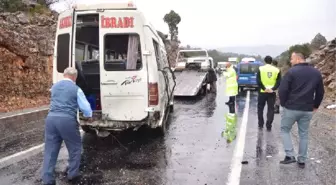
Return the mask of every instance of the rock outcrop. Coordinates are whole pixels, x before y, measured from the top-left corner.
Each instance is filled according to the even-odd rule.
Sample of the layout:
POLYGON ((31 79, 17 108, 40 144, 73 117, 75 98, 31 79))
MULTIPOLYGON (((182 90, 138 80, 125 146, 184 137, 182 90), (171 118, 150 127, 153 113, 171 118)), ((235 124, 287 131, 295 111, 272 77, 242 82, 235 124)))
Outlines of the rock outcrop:
POLYGON ((48 90, 51 84, 53 51, 56 27, 56 15, 52 12, 44 14, 38 14, 34 15, 21 12, 14 13, 0 13, 0 88, 0 112, 4 112, 16 109, 33 107, 48 103, 49 99, 49 94, 48 90))
POLYGON ((326 94, 326 98, 330 100, 335 101, 336 97, 336 66, 336 38, 331 41, 330 41, 325 45, 321 46, 319 50, 311 54, 309 58, 308 58, 315 67, 319 69, 322 74, 324 82, 326 94))

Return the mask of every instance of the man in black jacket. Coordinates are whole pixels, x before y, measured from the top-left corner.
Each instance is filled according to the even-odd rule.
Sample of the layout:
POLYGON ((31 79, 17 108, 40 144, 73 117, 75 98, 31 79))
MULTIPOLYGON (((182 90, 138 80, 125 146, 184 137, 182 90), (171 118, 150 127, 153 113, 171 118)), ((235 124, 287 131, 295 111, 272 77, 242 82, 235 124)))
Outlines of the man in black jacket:
MULTIPOLYGON (((277 90, 275 91, 276 95, 275 104, 274 108, 274 112, 275 114, 279 114, 280 112, 280 103, 279 96, 277 90)), ((273 66, 277 67, 278 63, 276 60, 273 60, 272 63, 273 66)))
POLYGON ((309 126, 313 113, 318 109, 322 101, 324 94, 323 80, 320 72, 316 69, 305 62, 303 54, 295 52, 291 56, 291 63, 293 67, 285 74, 280 84, 279 91, 280 103, 284 110, 283 111, 281 122, 281 133, 286 156, 284 160, 279 162, 282 164, 289 164, 295 162, 294 151, 292 143, 290 131, 294 123, 297 122, 298 126, 300 142, 299 143, 299 148, 297 162, 300 168, 304 168, 307 155, 308 144, 309 126))
POLYGON ((215 70, 213 68, 209 68, 208 71, 206 78, 207 83, 210 84, 210 92, 212 93, 216 93, 217 91, 217 76, 215 70))

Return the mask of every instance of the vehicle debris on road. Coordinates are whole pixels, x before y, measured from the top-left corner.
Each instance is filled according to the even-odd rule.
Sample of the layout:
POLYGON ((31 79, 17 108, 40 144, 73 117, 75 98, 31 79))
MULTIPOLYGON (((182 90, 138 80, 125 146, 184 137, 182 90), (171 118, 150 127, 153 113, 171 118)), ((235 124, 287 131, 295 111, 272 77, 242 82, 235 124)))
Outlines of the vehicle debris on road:
POLYGON ((234 113, 227 113, 225 116, 226 123, 225 127, 225 131, 222 132, 222 137, 225 137, 228 143, 230 143, 236 138, 237 130, 236 132, 237 119, 237 115, 234 113))
POLYGON ((335 109, 336 108, 336 104, 334 104, 326 106, 327 109, 335 109))

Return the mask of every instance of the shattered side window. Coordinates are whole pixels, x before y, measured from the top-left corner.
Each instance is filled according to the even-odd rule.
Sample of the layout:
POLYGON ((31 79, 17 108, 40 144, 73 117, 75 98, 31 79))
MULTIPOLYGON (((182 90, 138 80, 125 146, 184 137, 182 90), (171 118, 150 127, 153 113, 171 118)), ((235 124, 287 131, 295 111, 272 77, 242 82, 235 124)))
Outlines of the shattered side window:
POLYGON ((105 56, 104 59, 104 67, 106 71, 131 71, 138 70, 142 69, 142 61, 141 50, 140 39, 139 35, 135 34, 107 34, 104 38, 104 54, 108 51, 113 51, 114 55, 109 58, 105 56))
POLYGON ((99 60, 99 51, 98 47, 92 46, 90 45, 88 48, 87 59, 90 60, 99 60))

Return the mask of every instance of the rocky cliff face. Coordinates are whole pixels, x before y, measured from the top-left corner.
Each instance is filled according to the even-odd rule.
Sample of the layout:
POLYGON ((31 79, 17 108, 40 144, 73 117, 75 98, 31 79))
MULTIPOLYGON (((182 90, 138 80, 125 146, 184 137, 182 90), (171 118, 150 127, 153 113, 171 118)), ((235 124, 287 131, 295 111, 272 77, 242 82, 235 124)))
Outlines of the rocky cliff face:
POLYGON ((321 46, 319 50, 315 52, 310 56, 308 60, 311 60, 312 64, 314 64, 316 68, 318 68, 322 74, 324 81, 325 89, 326 93, 326 97, 328 100, 335 101, 336 97, 336 91, 335 93, 336 87, 336 38, 331 41, 330 41, 325 45, 321 46))
POLYGON ((53 49, 56 27, 56 15, 52 13, 48 14, 29 15, 21 12, 15 13, 0 13, 0 88, 0 112, 4 112, 16 109, 38 106, 49 102, 49 94, 48 90, 51 84, 52 62, 53 49))

